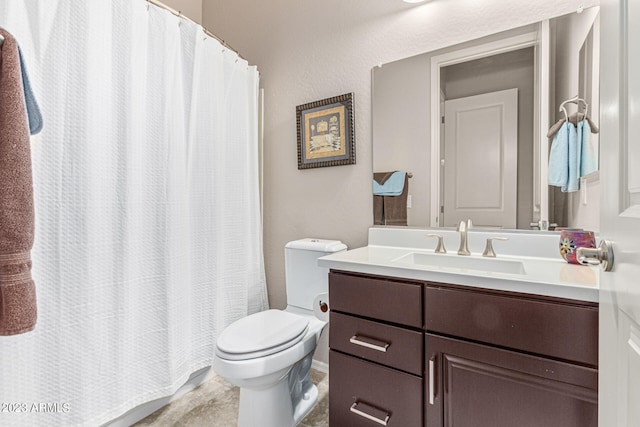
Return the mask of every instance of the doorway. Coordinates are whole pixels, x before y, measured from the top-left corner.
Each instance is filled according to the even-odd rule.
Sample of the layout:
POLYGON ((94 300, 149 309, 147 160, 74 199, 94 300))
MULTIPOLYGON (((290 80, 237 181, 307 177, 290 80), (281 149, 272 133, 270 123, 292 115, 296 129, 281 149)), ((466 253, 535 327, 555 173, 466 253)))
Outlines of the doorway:
MULTIPOLYGON (((541 52, 548 50, 548 40, 540 39, 540 35, 549 33, 536 29, 532 31, 445 53, 431 57, 430 89, 431 97, 431 123, 441 122, 443 115, 440 106, 440 95, 443 91, 447 100, 518 87, 518 176, 513 178, 517 183, 517 211, 516 228, 530 229, 533 223, 546 218, 546 186, 541 186, 541 176, 546 174, 541 161, 547 152, 546 138, 542 138, 542 129, 548 130, 548 97, 542 96, 548 78, 542 78, 539 71, 546 68, 540 59, 544 57, 541 52), (512 79, 511 73, 503 72, 511 65, 518 76, 512 79), (514 65, 525 58, 526 65, 514 65), (526 77, 518 75, 524 71, 526 77)), ((441 163, 444 149, 440 126, 431 126, 431 226, 444 226, 441 218, 444 208, 440 195, 444 187, 441 163)), ((482 168, 481 160, 475 167, 482 168)))
MULTIPOLYGON (((479 151, 473 156, 465 156, 477 149, 470 140, 460 142, 469 145, 464 151, 448 146, 449 132, 459 133, 455 127, 460 124, 459 120, 446 118, 445 109, 441 107, 441 114, 444 119, 440 148, 440 225, 451 227, 457 225, 460 219, 471 218, 476 226, 528 229, 535 220, 535 210, 536 166, 534 153, 535 129, 535 50, 533 46, 523 48, 454 64, 440 68, 440 91, 447 104, 456 105, 466 111, 465 103, 474 102, 474 109, 483 106, 492 109, 504 102, 492 98, 482 99, 482 95, 516 89, 515 104, 508 107, 509 123, 496 123, 494 130, 510 125, 514 126, 515 136, 508 141, 514 144, 513 149, 502 152, 503 146, 495 145, 494 153, 479 151), (460 192, 462 181, 468 194, 466 200, 460 192), (508 171, 508 182, 500 175, 508 171), (500 157, 507 153, 514 154, 512 158, 500 157), (456 168, 455 163, 464 163, 463 168, 456 168), (464 170, 466 177, 454 174, 464 170), (461 159, 455 159, 455 152, 461 155, 461 159)), ((498 110, 487 110, 484 112, 465 113, 467 119, 474 115, 488 114, 481 122, 488 119, 493 111, 495 120, 506 118, 503 114, 497 115, 498 110)), ((496 135, 492 143, 505 142, 504 135, 496 135)), ((477 131, 471 130, 468 137, 477 141, 477 131)))
POLYGON ((517 180, 512 179, 518 176, 518 89, 505 90, 445 101, 444 159, 441 163, 444 186, 444 190, 441 195, 442 207, 442 225, 454 228, 460 221, 471 219, 475 227, 506 228, 516 228, 517 212, 517 180))

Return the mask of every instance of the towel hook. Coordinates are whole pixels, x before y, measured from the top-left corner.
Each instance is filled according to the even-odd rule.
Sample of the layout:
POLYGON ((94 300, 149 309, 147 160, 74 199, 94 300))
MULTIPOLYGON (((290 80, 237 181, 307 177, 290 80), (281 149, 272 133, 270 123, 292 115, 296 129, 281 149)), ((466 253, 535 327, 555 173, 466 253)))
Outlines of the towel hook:
POLYGON ((559 111, 563 112, 565 117, 565 121, 568 121, 568 115, 567 111, 565 107, 565 104, 570 103, 574 103, 578 105, 578 111, 579 109, 579 104, 581 101, 584 105, 585 109, 584 114, 586 118, 588 110, 588 105, 586 101, 578 96, 577 94, 575 97, 566 100, 562 102, 560 106, 559 111))

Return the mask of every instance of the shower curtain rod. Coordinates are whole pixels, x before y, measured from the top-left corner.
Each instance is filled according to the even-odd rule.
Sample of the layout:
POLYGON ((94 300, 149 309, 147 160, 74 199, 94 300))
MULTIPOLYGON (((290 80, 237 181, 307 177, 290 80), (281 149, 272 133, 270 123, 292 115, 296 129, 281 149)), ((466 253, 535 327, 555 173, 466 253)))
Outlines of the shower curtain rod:
POLYGON ((197 23, 191 19, 181 13, 181 11, 175 9, 165 4, 158 0, 146 0, 147 2, 164 9, 170 12, 179 18, 184 19, 190 22, 200 26, 205 34, 213 38, 222 44, 226 48, 236 53, 241 59, 246 60, 239 52, 228 44, 222 39, 209 31, 203 26, 197 23))

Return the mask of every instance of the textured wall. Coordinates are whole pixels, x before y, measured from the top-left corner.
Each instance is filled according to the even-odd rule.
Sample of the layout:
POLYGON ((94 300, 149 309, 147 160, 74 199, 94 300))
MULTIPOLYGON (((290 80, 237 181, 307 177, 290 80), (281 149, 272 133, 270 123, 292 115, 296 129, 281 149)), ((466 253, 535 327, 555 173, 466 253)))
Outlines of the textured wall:
POLYGON ((598 1, 558 0, 438 0, 414 6, 395 0, 355 0, 295 1, 275 0, 260 2, 249 0, 203 0, 203 24, 224 39, 261 71, 261 85, 265 91, 264 250, 271 307, 281 308, 286 305, 284 278, 284 246, 287 241, 304 237, 339 238, 352 248, 367 244, 367 228, 372 224, 371 176, 372 172, 371 123, 371 68, 376 65, 403 58, 574 11, 579 5, 594 6, 598 1), (356 165, 297 171, 295 109, 297 105, 341 94, 355 92, 356 165))

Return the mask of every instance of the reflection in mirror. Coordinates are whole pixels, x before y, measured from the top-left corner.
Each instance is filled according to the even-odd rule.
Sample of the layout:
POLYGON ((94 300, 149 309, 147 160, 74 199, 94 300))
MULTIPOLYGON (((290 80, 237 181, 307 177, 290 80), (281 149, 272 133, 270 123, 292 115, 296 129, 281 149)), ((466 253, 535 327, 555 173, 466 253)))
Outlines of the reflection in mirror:
POLYGON ((470 217, 476 226, 506 228, 522 228, 533 221, 533 172, 532 155, 534 151, 534 47, 521 49, 444 67, 440 71, 441 92, 445 99, 440 115, 444 117, 444 131, 440 133, 441 144, 440 155, 443 160, 439 202, 442 207, 438 220, 438 225, 453 226, 470 217), (479 158, 482 164, 478 167, 479 158))
MULTIPOLYGON (((570 192, 563 192, 562 187, 549 186, 549 219, 551 223, 594 230, 599 230, 599 177, 597 172, 599 157, 599 134, 597 129, 600 105, 599 100, 599 31, 598 8, 586 9, 583 14, 573 14, 553 20, 551 29, 556 48, 555 60, 552 64, 553 84, 551 101, 552 109, 551 132, 554 125, 566 118, 560 107, 564 101, 579 98, 585 103, 570 102, 565 105, 569 118, 578 111, 580 105, 580 112, 587 112, 587 118, 591 118, 589 129, 592 131, 582 134, 590 140, 584 147, 581 157, 581 170, 577 174, 577 188, 570 192), (566 54, 575 51, 575 46, 579 46, 578 54, 566 54), (590 160, 587 154, 591 154, 594 158, 590 160)), ((550 162, 554 161, 553 144, 559 141, 551 142, 550 162)))
MULTIPOLYGON (((576 226, 598 230, 599 187, 597 172, 578 180, 582 191, 568 193, 557 187, 548 187, 548 154, 554 140, 547 138, 548 129, 564 116, 559 107, 562 102, 578 95, 586 101, 592 122, 597 124, 599 111, 598 86, 598 7, 561 17, 375 67, 373 71, 373 168, 378 180, 394 171, 411 172, 403 196, 406 200, 406 224, 410 226, 452 226, 470 217, 476 227, 532 229, 555 223, 561 226, 576 226)), ((374 223, 385 224, 384 205, 388 204, 397 212, 394 196, 381 194, 373 196, 377 211, 374 223)), ((591 143, 597 161, 598 145, 597 134, 591 133, 591 143)), ((577 111, 578 105, 569 102, 566 106, 569 116, 577 111)))

